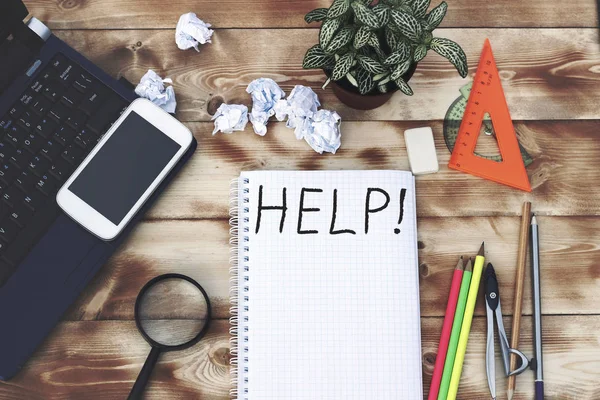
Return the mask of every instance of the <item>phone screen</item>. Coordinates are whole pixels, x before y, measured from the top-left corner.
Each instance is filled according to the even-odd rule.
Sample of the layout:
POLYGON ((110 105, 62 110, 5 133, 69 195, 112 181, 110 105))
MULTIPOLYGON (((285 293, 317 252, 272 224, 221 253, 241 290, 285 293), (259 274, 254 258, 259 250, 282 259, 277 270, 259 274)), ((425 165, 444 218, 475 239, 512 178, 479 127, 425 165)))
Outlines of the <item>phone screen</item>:
POLYGON ((135 112, 131 112, 71 184, 68 189, 114 224, 118 225, 179 150, 181 146, 135 112))

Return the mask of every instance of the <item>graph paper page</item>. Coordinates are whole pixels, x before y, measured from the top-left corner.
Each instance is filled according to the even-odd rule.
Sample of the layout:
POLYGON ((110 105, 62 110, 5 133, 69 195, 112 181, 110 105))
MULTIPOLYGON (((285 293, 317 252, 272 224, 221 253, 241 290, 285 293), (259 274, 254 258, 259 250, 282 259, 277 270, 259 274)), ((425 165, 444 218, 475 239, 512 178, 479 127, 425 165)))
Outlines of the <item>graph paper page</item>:
POLYGON ((288 172, 243 172, 246 191, 241 190, 240 214, 248 219, 240 225, 240 242, 247 247, 247 285, 248 312, 240 316, 247 317, 247 331, 240 349, 247 348, 247 364, 241 361, 240 370, 247 368, 246 396, 241 389, 239 399, 260 400, 309 400, 422 399, 420 320, 414 179, 410 173, 397 171, 340 171, 288 172), (285 187, 285 217, 282 222, 283 210, 263 207, 283 207, 285 187), (302 192, 304 193, 302 218, 299 225, 302 192))

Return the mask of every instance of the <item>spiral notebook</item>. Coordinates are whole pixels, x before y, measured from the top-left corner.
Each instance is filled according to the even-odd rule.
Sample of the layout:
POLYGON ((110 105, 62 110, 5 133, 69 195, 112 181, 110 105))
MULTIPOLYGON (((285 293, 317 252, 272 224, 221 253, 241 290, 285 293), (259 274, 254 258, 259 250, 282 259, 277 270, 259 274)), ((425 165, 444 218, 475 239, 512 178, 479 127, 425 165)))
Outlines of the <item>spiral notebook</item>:
POLYGON ((407 171, 351 171, 275 172, 243 172, 232 186, 231 230, 232 238, 232 329, 232 397, 244 400, 309 400, 422 399, 420 315, 414 177, 407 171))

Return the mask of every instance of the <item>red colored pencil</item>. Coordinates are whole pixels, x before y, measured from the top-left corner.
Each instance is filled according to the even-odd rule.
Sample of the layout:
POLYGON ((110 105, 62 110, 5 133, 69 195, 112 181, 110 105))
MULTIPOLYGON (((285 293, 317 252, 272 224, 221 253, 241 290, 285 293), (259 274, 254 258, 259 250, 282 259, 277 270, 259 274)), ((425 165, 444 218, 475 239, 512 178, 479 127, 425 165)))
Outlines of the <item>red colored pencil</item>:
POLYGON ((444 320, 434 368, 434 372, 432 377, 428 400, 437 400, 447 352, 455 313, 464 269, 463 259, 462 255, 454 271, 451 287, 444 320))

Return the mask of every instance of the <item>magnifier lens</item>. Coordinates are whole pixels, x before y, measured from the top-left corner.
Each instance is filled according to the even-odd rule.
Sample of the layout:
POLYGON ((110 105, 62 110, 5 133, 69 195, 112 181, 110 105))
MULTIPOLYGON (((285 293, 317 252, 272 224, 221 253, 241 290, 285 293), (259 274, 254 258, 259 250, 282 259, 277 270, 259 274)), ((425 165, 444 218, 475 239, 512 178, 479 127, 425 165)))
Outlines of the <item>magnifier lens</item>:
POLYGON ((147 290, 141 299, 139 311, 140 326, 149 338, 164 346, 178 346, 189 342, 199 334, 207 322, 208 305, 201 291, 193 284, 183 279, 172 278, 158 281, 147 290))

